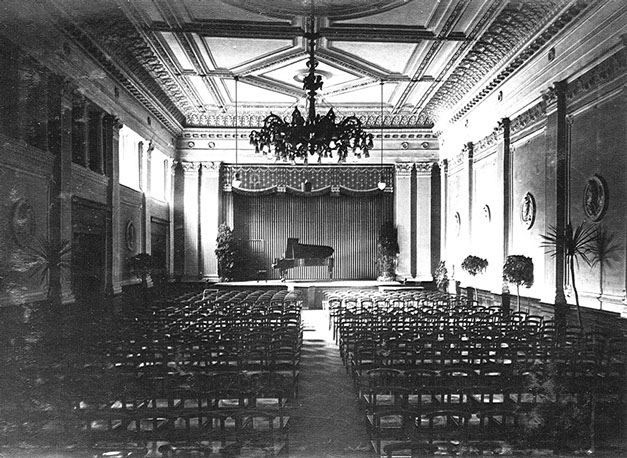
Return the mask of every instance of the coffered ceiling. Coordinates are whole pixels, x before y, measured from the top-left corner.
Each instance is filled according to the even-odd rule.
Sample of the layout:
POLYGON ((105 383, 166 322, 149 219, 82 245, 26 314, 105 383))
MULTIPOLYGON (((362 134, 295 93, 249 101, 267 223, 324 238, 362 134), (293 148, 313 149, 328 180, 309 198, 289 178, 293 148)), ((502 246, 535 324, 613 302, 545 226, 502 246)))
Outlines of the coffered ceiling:
POLYGON ((312 30, 320 33, 316 53, 324 83, 317 102, 320 112, 332 105, 339 116, 356 114, 368 125, 380 125, 381 100, 385 111, 384 124, 390 126, 428 127, 443 117, 454 119, 497 88, 500 82, 522 65, 594 0, 196 0, 51 0, 56 18, 67 33, 105 66, 107 70, 174 131, 186 126, 232 126, 235 101, 235 75, 239 76, 237 99, 242 125, 259 126, 269 111, 287 116, 294 106, 305 107, 305 96, 301 80, 307 69, 307 43, 303 34, 312 30))

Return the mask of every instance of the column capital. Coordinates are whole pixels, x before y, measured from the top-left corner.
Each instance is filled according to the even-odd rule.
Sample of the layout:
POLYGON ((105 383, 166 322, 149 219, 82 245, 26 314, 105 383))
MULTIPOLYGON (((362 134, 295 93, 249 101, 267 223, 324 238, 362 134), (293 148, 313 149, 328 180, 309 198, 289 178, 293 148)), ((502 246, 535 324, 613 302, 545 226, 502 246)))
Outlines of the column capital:
POLYGON ((439 161, 439 165, 442 172, 443 174, 448 173, 448 169, 449 163, 448 159, 441 159, 443 160, 439 161))
POLYGON ((417 174, 417 176, 431 176, 431 172, 433 168, 434 164, 435 163, 429 162, 418 162, 420 163, 415 163, 415 167, 417 174))
POLYGON ((181 166, 183 170, 184 174, 194 174, 198 172, 200 168, 200 163, 196 162, 180 162, 181 166))
POLYGON ((463 155, 469 160, 472 160, 474 156, 474 144, 473 142, 469 142, 464 144, 462 151, 463 155))
POLYGON ((412 163, 396 163, 395 166, 395 171, 398 178, 407 178, 411 176, 412 169, 414 168, 414 164, 412 163))
POLYGON ((205 162, 200 162, 200 167, 204 174, 205 173, 206 173, 210 175, 218 175, 220 170, 221 162, 218 162, 209 161, 205 162))

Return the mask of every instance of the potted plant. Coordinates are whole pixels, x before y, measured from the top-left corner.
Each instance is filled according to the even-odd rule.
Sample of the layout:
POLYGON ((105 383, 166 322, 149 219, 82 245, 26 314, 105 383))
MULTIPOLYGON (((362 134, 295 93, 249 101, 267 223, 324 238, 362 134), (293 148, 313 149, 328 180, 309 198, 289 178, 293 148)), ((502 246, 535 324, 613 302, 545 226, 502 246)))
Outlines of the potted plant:
POLYGON ((141 279, 141 283, 144 290, 148 289, 148 276, 151 274, 153 266, 153 260, 151 255, 146 253, 139 253, 129 259, 128 263, 131 273, 141 279))
POLYGON ((215 253, 217 258, 218 266, 218 274, 222 282, 223 281, 231 281, 235 278, 236 268, 236 260, 238 251, 237 242, 232 230, 226 223, 222 223, 219 227, 217 236, 215 253))
POLYGON ((578 293, 575 280, 575 264, 578 268, 580 258, 590 265, 590 261, 587 255, 590 249, 590 246, 594 239, 595 231, 592 226, 587 226, 583 221, 574 231, 570 221, 565 227, 563 233, 559 233, 556 227, 550 225, 548 234, 540 236, 543 238, 542 246, 547 248, 552 257, 557 257, 557 246, 563 246, 565 259, 569 271, 576 303, 579 328, 583 326, 582 323, 581 312, 578 293))
POLYGON ((42 284, 47 281, 47 298, 57 303, 61 302, 61 282, 64 276, 71 265, 71 261, 66 256, 71 252, 72 248, 71 242, 67 240, 53 241, 42 237, 38 239, 38 247, 26 247, 36 258, 33 270, 31 276, 40 273, 40 280, 42 284))
POLYGON ((449 282, 448 273, 448 269, 446 268, 445 261, 440 261, 440 262, 433 275, 436 286, 438 290, 444 292, 448 292, 449 282))
MULTIPOLYGON (((469 255, 462 261, 461 268, 468 273, 473 277, 485 271, 488 265, 488 260, 473 255, 469 255)), ((475 287, 467 287, 468 299, 475 300, 475 287)))
POLYGON ((511 255, 507 257, 506 262, 503 268, 503 279, 508 282, 517 285, 518 312, 521 308, 519 287, 523 285, 528 288, 532 286, 534 281, 533 266, 533 262, 531 258, 523 255, 511 255))
POLYGON ((469 273, 473 277, 485 271, 488 265, 488 260, 472 255, 468 255, 464 260, 461 265, 462 269, 469 273))
POLYGON ((400 251, 398 243, 398 239, 397 230, 390 221, 388 221, 382 224, 377 243, 377 262, 379 273, 378 281, 394 281, 396 278, 397 257, 400 251))

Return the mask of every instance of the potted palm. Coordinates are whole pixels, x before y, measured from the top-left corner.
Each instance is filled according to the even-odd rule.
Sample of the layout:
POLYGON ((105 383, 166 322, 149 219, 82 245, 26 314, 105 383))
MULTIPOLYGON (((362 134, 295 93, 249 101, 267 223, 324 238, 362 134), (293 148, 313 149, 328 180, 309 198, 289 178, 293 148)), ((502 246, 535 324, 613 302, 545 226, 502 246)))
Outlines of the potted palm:
POLYGON ((398 241, 397 229, 393 226, 392 222, 388 221, 382 224, 377 243, 377 262, 379 273, 378 281, 394 281, 396 278, 397 257, 400 251, 398 241))
POLYGON ((534 268, 532 258, 522 255, 509 255, 503 268, 503 279, 508 282, 516 285, 517 289, 517 296, 518 312, 521 308, 519 287, 523 285, 529 289, 534 283, 534 276, 533 272, 534 268))
MULTIPOLYGON (((472 255, 468 255, 463 261, 461 265, 462 269, 466 272, 473 277, 484 272, 488 265, 488 260, 472 255)), ((475 287, 468 287, 467 290, 469 299, 474 300, 475 298, 475 287)))
POLYGON ((573 229, 572 224, 569 222, 560 234, 555 226, 550 226, 547 235, 541 234, 543 241, 542 246, 547 248, 552 257, 556 257, 558 245, 563 245, 565 260, 568 267, 576 304, 578 321, 579 327, 583 327, 582 322, 578 291, 576 286, 575 275, 576 270, 574 266, 578 267, 580 259, 590 265, 590 260, 588 257, 590 247, 595 237, 595 229, 591 226, 587 226, 583 221, 577 228, 573 229))
POLYGON ((38 247, 26 247, 36 258, 31 276, 39 273, 41 284, 47 282, 47 298, 56 303, 60 303, 61 299, 61 282, 64 276, 71 266, 71 261, 66 257, 72 251, 72 245, 70 241, 66 240, 53 241, 46 238, 42 237, 38 239, 38 247))
POLYGON ((141 279, 141 283, 144 290, 148 289, 148 276, 151 275, 153 266, 153 260, 151 255, 146 253, 140 253, 130 258, 128 262, 131 273, 141 279))

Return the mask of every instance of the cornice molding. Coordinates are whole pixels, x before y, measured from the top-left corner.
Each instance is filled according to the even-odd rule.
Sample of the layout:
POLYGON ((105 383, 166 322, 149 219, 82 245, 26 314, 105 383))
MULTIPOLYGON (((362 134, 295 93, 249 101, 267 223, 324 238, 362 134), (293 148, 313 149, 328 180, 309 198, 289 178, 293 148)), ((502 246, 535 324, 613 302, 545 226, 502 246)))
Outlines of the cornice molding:
POLYGON ((150 73, 151 67, 138 66, 137 55, 150 60, 153 66, 162 65, 141 36, 122 12, 116 9, 109 9, 106 15, 96 14, 80 20, 75 19, 72 11, 65 10, 59 3, 49 9, 50 15, 59 25, 60 30, 79 46, 128 91, 172 133, 180 131, 184 117, 182 113, 172 101, 169 92, 160 88, 154 73, 150 73))
MULTIPOLYGON (((514 3, 503 11, 464 59, 448 81, 441 87, 442 96, 434 96, 432 103, 439 103, 441 107, 445 100, 449 105, 460 100, 480 83, 482 79, 496 68, 501 68, 490 81, 451 118, 449 122, 454 123, 460 119, 526 62, 532 58, 540 48, 556 35, 595 0, 582 0, 571 2, 567 0, 549 0, 542 2, 532 2, 514 3), (534 35, 538 35, 529 42, 527 40, 534 35)), ((433 118, 437 119, 438 108, 434 107, 431 110, 433 118)))

